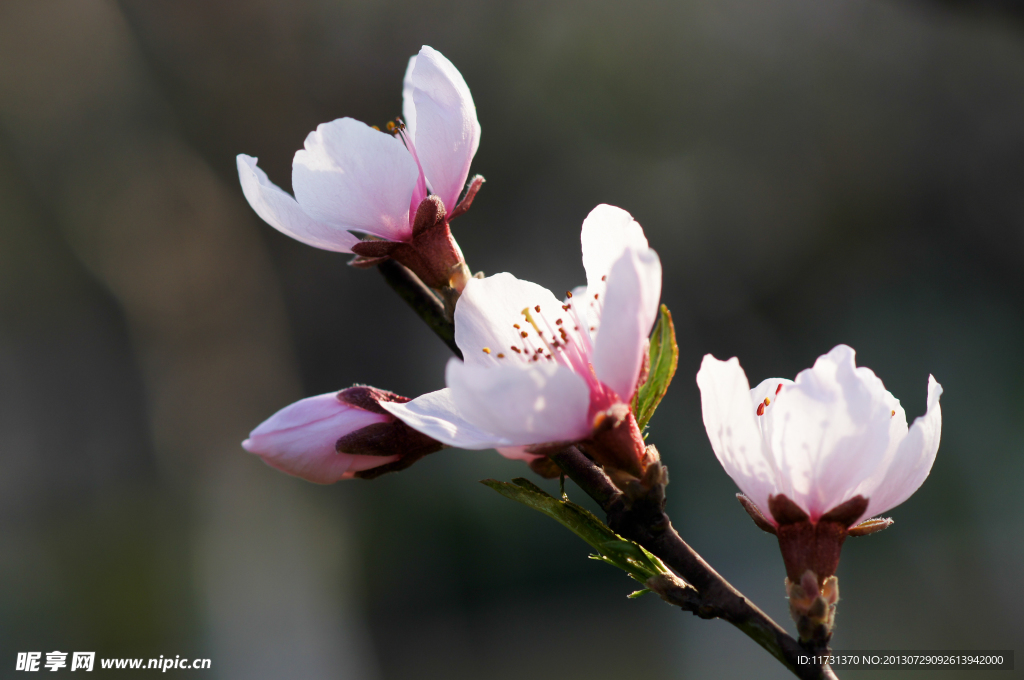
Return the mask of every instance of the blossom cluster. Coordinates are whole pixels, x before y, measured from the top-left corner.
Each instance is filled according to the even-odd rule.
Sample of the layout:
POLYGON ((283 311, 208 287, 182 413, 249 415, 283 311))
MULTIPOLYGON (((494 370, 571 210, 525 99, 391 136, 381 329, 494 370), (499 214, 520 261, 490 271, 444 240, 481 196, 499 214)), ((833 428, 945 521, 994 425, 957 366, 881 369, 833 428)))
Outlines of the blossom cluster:
MULTIPOLYGON (((346 117, 318 126, 294 157, 291 196, 270 182, 253 157, 237 156, 242 190, 256 213, 274 228, 311 246, 354 255, 353 264, 367 267, 393 259, 435 292, 447 308, 462 357, 447 362, 444 388, 412 399, 374 388, 358 386, 301 400, 279 411, 255 429, 242 446, 279 470, 321 484, 399 470, 442 448, 495 449, 505 457, 527 461, 537 472, 551 472, 547 456, 572 444, 618 479, 642 478, 658 454, 646 444, 633 405, 648 376, 650 336, 659 314, 662 279, 661 263, 639 224, 624 209, 598 204, 582 222, 581 249, 587 283, 561 295, 507 273, 473 277, 451 232, 449 221, 468 210, 484 179, 468 173, 482 134, 472 96, 460 72, 438 51, 425 47, 409 61, 403 85, 403 117, 380 129, 346 117)), ((903 408, 870 369, 856 366, 854 350, 840 344, 792 380, 772 377, 751 388, 738 360, 705 356, 697 376, 706 431, 715 455, 742 492, 740 501, 759 527, 777 536, 787 569, 791 609, 809 637, 819 624, 829 628, 838 592, 834 576, 844 538, 869 533, 892 524, 879 516, 906 500, 925 481, 935 457, 941 432, 940 385, 929 376, 926 413, 909 426, 903 408)))

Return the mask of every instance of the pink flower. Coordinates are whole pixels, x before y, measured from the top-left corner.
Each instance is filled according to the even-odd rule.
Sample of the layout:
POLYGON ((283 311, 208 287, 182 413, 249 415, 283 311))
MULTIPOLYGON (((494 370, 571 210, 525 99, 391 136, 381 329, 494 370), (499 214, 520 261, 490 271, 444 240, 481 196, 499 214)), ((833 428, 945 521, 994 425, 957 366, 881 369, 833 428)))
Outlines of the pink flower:
POLYGON ((355 477, 373 477, 385 472, 406 467, 422 456, 440 449, 442 445, 409 428, 379 406, 383 403, 408 399, 371 387, 356 386, 336 393, 329 393, 303 399, 280 410, 258 426, 242 444, 246 450, 259 456, 269 465, 283 472, 316 483, 327 484, 355 477))
POLYGON ((505 273, 469 281, 455 309, 455 336, 465 360, 450 359, 446 372, 447 388, 404 404, 390 403, 382 406, 412 427, 443 443, 467 449, 496 448, 510 458, 536 459, 547 445, 562 446, 579 441, 598 462, 639 475, 643 470, 644 444, 628 404, 638 381, 658 307, 661 283, 660 260, 649 246, 641 228, 626 211, 603 204, 594 209, 583 224, 581 239, 588 286, 562 301, 545 288, 505 273))
POLYGON ((856 366, 854 349, 840 344, 793 380, 771 378, 751 389, 737 358, 722 362, 707 354, 697 375, 706 430, 717 458, 748 499, 744 505, 761 528, 778 535, 790 582, 798 585, 810 569, 820 588, 835 571, 846 535, 860 535, 889 526, 892 520, 873 520, 857 526, 864 518, 879 515, 902 503, 918 489, 928 475, 936 455, 941 433, 940 385, 930 375, 926 413, 908 427, 903 407, 870 369, 856 366))
POLYGON ((244 195, 258 215, 277 230, 317 248, 361 255, 366 265, 390 256, 408 266, 433 288, 448 286, 454 276, 460 288, 466 274, 462 256, 448 229, 448 220, 468 208, 483 178, 476 178, 461 205, 456 202, 467 180, 470 164, 479 144, 480 129, 473 100, 462 76, 444 56, 426 45, 410 60, 403 87, 403 112, 407 123, 397 126, 391 135, 348 117, 319 125, 294 157, 292 182, 295 199, 270 182, 255 158, 242 154, 236 159, 244 195), (372 237, 365 242, 354 232, 372 237))

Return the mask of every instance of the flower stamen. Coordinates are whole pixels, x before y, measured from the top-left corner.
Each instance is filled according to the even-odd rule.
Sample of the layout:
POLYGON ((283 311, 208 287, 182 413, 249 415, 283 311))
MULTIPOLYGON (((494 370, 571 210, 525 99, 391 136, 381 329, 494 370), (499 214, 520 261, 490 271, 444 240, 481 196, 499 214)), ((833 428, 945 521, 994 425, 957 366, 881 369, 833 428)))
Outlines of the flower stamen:
POLYGON ((756 413, 757 416, 761 416, 764 414, 766 406, 770 405, 770 399, 766 397, 759 405, 757 408, 756 413))

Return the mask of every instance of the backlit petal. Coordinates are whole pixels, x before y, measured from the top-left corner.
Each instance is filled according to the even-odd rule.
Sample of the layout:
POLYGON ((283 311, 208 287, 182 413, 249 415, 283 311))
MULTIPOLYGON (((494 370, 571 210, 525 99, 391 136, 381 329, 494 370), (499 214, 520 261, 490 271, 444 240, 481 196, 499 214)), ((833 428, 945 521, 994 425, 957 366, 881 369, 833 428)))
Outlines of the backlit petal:
POLYGON ((507 444, 516 446, 583 439, 590 431, 587 415, 589 403, 589 388, 584 380, 566 367, 546 361, 524 364, 502 363, 489 366, 468 364, 453 358, 447 366, 446 381, 459 412, 470 422, 485 431, 494 433, 507 440, 507 444))
POLYGON ((768 520, 773 523, 768 507, 768 495, 778 493, 775 483, 775 471, 764 451, 762 438, 755 420, 755 406, 752 401, 748 380, 736 357, 726 361, 719 361, 709 354, 704 357, 697 379, 701 394, 702 413, 706 431, 716 456, 725 470, 741 490, 761 511, 768 520))
POLYGON ((441 198, 448 212, 453 210, 466 183, 471 162, 478 148, 481 130, 470 91, 459 71, 442 54, 427 46, 423 46, 419 54, 410 61, 403 87, 403 108, 409 133, 414 144, 428 184, 432 192, 441 198))
POLYGON ((452 399, 451 390, 447 388, 429 393, 405 403, 382 402, 381 406, 390 412, 412 428, 447 445, 465 449, 476 450, 486 449, 509 444, 507 439, 483 430, 464 418, 452 399))
POLYGON ((319 126, 307 136, 304 147, 296 153, 293 163, 293 188, 298 202, 306 213, 318 221, 336 228, 366 232, 391 241, 405 241, 411 238, 409 207, 419 171, 411 155, 400 140, 350 118, 342 118, 319 126))
POLYGON ((626 210, 602 203, 594 208, 584 221, 581 232, 582 258, 587 277, 587 285, 591 295, 603 292, 604 286, 602 278, 610 274, 612 267, 622 256, 627 249, 645 250, 650 247, 641 227, 626 210))
POLYGON ((606 321, 600 328, 595 339, 593 366, 598 379, 616 392, 623 401, 629 400, 636 385, 650 333, 658 313, 662 276, 660 260, 652 249, 635 250, 629 247, 613 265, 608 276, 601 317, 606 321))
POLYGON ((900 443, 890 464, 882 468, 877 475, 873 476, 874 488, 864 490, 870 502, 865 517, 879 515, 902 503, 919 488, 927 477, 934 462, 941 436, 941 410, 939 399, 943 391, 941 385, 929 375, 927 409, 926 414, 916 419, 900 443))
POLYGON ((269 181, 267 175, 258 167, 256 158, 241 154, 237 158, 237 166, 243 193, 251 206, 260 217, 271 226, 294 239, 315 247, 338 252, 351 252, 351 246, 359 240, 356 236, 341 228, 318 222, 305 213, 294 198, 269 181))
POLYGON ((455 339, 469 365, 495 366, 497 353, 503 353, 510 360, 520 357, 511 347, 523 350, 528 340, 535 346, 539 345, 538 333, 526 320, 521 311, 525 308, 533 310, 541 306, 541 314, 556 314, 561 312, 561 303, 550 291, 534 283, 518 279, 507 273, 501 273, 482 279, 470 279, 457 303, 455 313, 455 339), (484 352, 484 348, 490 349, 490 353, 484 352))

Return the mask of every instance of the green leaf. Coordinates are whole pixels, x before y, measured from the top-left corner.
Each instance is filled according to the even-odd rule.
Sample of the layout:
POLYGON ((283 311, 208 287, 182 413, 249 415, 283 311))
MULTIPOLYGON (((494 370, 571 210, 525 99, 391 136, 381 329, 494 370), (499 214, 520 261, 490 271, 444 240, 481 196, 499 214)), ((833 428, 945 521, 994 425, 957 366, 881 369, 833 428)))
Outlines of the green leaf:
POLYGON ((646 427, 667 390, 676 371, 678 362, 678 352, 673 321, 670 313, 665 305, 661 305, 659 317, 650 340, 650 368, 648 378, 638 391, 633 406, 634 414, 641 430, 646 427))
POLYGON ((644 584, 652 576, 663 573, 670 573, 660 560, 642 547, 617 535, 595 515, 577 504, 554 498, 528 480, 517 477, 511 483, 488 479, 481 482, 504 496, 541 512, 556 520, 589 544, 598 554, 590 557, 622 569, 635 579, 644 584))

